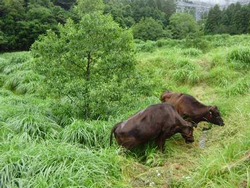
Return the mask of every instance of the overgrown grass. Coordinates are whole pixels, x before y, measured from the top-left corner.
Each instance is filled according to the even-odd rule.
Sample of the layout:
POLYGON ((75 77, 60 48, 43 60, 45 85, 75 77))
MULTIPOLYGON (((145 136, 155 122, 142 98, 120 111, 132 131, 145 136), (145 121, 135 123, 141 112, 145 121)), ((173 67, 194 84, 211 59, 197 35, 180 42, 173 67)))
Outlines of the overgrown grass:
POLYGON ((231 61, 235 61, 240 68, 244 68, 249 69, 250 65, 250 47, 236 47, 238 48, 234 48, 228 55, 228 59, 229 63, 231 61))
POLYGON ((86 187, 124 187, 124 185, 121 181, 120 171, 121 169, 119 156, 115 150, 111 149, 102 149, 98 151, 93 151, 87 148, 80 148, 76 146, 50 140, 40 143, 35 143, 31 141, 25 141, 21 136, 15 136, 12 140, 8 140, 1 143, 0 148, 1 148, 0 167, 1 183, 6 187, 73 187, 77 186, 86 187))
MULTIPOLYGON (((249 63, 250 35, 237 36, 217 35, 183 40, 162 39, 158 41, 136 41, 138 54, 136 68, 138 72, 132 79, 145 83, 134 87, 140 90, 141 96, 136 95, 132 92, 127 92, 122 99, 116 95, 115 90, 120 88, 114 85, 104 87, 112 87, 114 92, 109 94, 111 98, 115 98, 118 102, 111 105, 105 102, 105 98, 100 98, 100 102, 90 104, 103 107, 94 114, 102 112, 106 120, 86 120, 82 119, 82 109, 66 96, 59 98, 55 98, 44 94, 43 86, 40 84, 41 76, 32 71, 29 52, 0 54, 0 180, 0 187, 137 187, 215 187, 250 187, 250 167, 249 160, 244 160, 250 151, 249 112, 250 99, 248 95, 250 91, 249 63), (154 143, 150 143, 143 148, 139 148, 131 152, 125 151, 114 144, 109 148, 109 137, 111 128, 118 122, 123 121, 136 112, 145 108, 152 104, 160 103, 160 94, 167 89, 191 94, 207 105, 218 105, 226 125, 222 127, 215 126, 206 133, 202 133, 202 128, 207 127, 207 123, 201 123, 194 133, 195 143, 187 145, 179 134, 166 141, 164 154, 161 153, 154 143), (199 148, 199 141, 203 139, 205 134, 205 148, 199 148)), ((103 92, 108 88, 99 89, 103 86, 98 86, 96 92, 90 97, 98 97, 103 92)))

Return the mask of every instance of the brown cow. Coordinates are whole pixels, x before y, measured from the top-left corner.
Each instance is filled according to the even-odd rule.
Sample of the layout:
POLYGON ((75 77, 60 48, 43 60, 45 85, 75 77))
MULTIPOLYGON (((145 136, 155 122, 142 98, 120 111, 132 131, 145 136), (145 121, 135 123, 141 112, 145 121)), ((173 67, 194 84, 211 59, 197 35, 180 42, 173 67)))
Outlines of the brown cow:
POLYGON ((114 126, 111 132, 110 139, 110 146, 112 142, 112 135, 114 134, 118 144, 125 147, 127 149, 131 149, 141 144, 146 143, 151 140, 155 140, 162 153, 166 139, 177 133, 181 133, 182 137, 185 139, 186 143, 194 142, 193 133, 193 129, 192 124, 184 120, 177 112, 172 105, 165 103, 161 103, 163 104, 158 104, 150 106, 144 110, 138 112, 125 121, 119 123, 114 126))
POLYGON ((225 125, 224 124, 224 122, 220 115, 220 113, 217 107, 218 106, 207 106, 203 104, 198 101, 193 97, 190 95, 178 92, 165 91, 161 96, 161 100, 162 102, 166 102, 174 106, 179 114, 187 121, 191 122, 195 128, 199 122, 204 121, 212 123, 221 126, 225 125))

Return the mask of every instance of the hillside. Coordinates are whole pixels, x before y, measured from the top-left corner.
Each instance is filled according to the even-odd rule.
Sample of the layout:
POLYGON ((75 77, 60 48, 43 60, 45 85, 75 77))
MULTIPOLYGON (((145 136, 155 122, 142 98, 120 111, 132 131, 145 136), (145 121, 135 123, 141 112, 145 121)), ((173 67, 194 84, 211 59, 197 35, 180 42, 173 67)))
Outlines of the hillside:
POLYGON ((134 187, 183 187, 187 188, 214 187, 250 187, 250 94, 250 35, 216 35, 214 36, 206 36, 195 39, 174 40, 170 39, 144 42, 136 39, 137 54, 136 59, 136 69, 142 76, 137 80, 147 83, 136 89, 144 91, 139 97, 129 92, 128 98, 117 105, 107 118, 93 120, 85 120, 75 116, 75 112, 81 110, 71 104, 66 97, 57 98, 52 95, 45 97, 42 82, 43 77, 33 70, 33 58, 29 52, 4 53, 0 55, 0 167, 0 187, 134 187), (195 142, 191 144, 186 144, 179 134, 166 141, 164 155, 159 150, 153 143, 149 143, 146 147, 132 151, 126 151, 115 144, 109 147, 109 137, 111 128, 118 122, 125 120, 137 111, 145 108, 152 104, 160 103, 160 95, 165 89, 189 93, 207 105, 218 105, 226 125, 222 127, 201 123, 195 131, 195 142), (209 126, 213 127, 204 133, 202 129, 209 126))

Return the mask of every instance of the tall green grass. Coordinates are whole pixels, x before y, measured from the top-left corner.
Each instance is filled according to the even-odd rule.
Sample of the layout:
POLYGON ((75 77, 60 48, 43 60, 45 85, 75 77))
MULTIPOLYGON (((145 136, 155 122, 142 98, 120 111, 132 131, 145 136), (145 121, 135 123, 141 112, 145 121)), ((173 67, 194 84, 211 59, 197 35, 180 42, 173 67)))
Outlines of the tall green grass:
POLYGON ((79 120, 74 120, 71 124, 65 127, 61 134, 61 137, 62 141, 66 142, 75 143, 79 143, 90 148, 96 147, 99 148, 101 147, 104 148, 109 146, 109 138, 111 127, 104 124, 107 122, 97 121, 95 121, 87 122, 79 120))
POLYGON ((249 69, 250 65, 250 47, 236 47, 238 48, 234 48, 228 55, 228 59, 229 63, 231 61, 235 61, 238 65, 241 68, 245 68, 249 69))
POLYGON ((30 55, 25 52, 0 54, 0 184, 6 187, 130 187, 134 185, 158 187, 239 187, 243 185, 248 188, 250 184, 250 165, 248 160, 239 161, 249 153, 249 129, 249 99, 250 83, 248 63, 249 59, 250 35, 237 36, 217 35, 215 36, 205 36, 197 39, 183 40, 162 39, 156 42, 148 41, 136 41, 138 56, 136 68, 137 73, 130 78, 132 83, 141 82, 145 84, 132 84, 133 89, 117 85, 102 85, 98 86, 91 97, 99 99, 90 104, 100 106, 98 110, 93 113, 97 120, 82 120, 82 108, 65 96, 61 98, 55 98, 52 94, 47 96, 46 91, 40 83, 41 77, 31 70, 30 55), (225 122, 225 127, 212 126, 214 127, 206 133, 205 149, 199 148, 198 143, 203 136, 202 128, 208 126, 207 123, 201 123, 194 132, 195 144, 186 145, 180 135, 176 135, 166 141, 164 154, 161 154, 153 142, 148 144, 143 148, 138 148, 132 152, 128 152, 115 146, 115 138, 113 146, 109 148, 109 137, 111 128, 118 122, 125 120, 136 112, 146 108, 152 104, 160 103, 159 99, 162 92, 167 89, 192 94, 206 105, 217 105, 225 122), (112 87, 113 92, 108 96, 116 101, 112 104, 108 104, 102 94, 107 89, 101 87, 112 87), (118 94, 121 89, 127 94, 122 99, 118 94), (100 113, 104 114, 105 120, 98 119, 100 113), (140 90, 139 95, 132 92, 134 88, 140 90), (137 185, 135 181, 141 181, 137 185))
POLYGON ((35 143, 31 141, 26 141, 21 137, 14 137, 13 139, 2 142, 0 146, 1 151, 0 158, 0 180, 4 187, 82 187, 94 187, 98 188, 107 187, 125 187, 121 180, 121 161, 116 151, 112 149, 101 149, 97 151, 93 151, 87 148, 81 148, 61 142, 58 142, 50 140, 40 143, 35 143))
POLYGON ((195 84, 199 82, 202 78, 201 69, 199 65, 186 59, 181 59, 174 64, 173 70, 170 71, 171 77, 176 81, 180 83, 191 84, 195 84))

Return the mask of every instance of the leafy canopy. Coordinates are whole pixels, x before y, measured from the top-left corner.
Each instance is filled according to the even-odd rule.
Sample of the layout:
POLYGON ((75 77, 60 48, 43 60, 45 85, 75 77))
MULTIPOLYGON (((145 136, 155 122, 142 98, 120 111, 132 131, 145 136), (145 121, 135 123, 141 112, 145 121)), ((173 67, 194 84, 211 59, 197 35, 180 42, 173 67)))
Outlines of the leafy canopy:
POLYGON ((199 26, 198 25, 194 19, 192 15, 185 13, 175 13, 177 14, 173 14, 170 18, 170 28, 173 34, 173 37, 176 39, 182 39, 186 37, 192 37, 196 36, 199 30, 199 26))
POLYGON ((50 30, 46 36, 42 36, 32 47, 32 53, 35 58, 34 69, 45 76, 45 82, 50 92, 59 97, 67 96, 80 107, 82 107, 86 118, 95 116, 97 119, 101 113, 106 112, 109 105, 120 100, 122 96, 122 90, 118 88, 125 83, 134 69, 134 46, 132 34, 129 30, 125 30, 121 28, 114 22, 110 16, 106 16, 97 12, 84 15, 79 23, 75 24, 72 20, 68 20, 64 26, 59 25, 59 35, 50 30), (102 100, 106 100, 104 104, 102 100))
POLYGON ((155 20, 152 18, 142 18, 141 21, 133 26, 133 33, 135 38, 143 40, 157 40, 164 37, 170 37, 171 35, 170 33, 165 30, 164 31, 163 25, 159 22, 155 20))
POLYGON ((74 7, 75 11, 80 15, 86 14, 94 12, 103 12, 104 9, 104 5, 103 0, 77 0, 77 6, 74 7))

